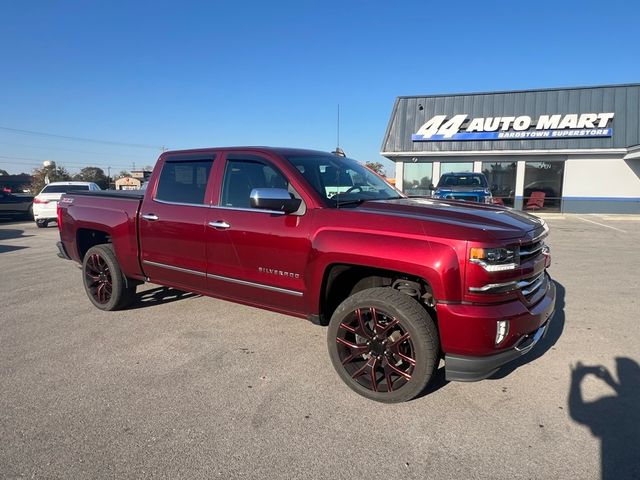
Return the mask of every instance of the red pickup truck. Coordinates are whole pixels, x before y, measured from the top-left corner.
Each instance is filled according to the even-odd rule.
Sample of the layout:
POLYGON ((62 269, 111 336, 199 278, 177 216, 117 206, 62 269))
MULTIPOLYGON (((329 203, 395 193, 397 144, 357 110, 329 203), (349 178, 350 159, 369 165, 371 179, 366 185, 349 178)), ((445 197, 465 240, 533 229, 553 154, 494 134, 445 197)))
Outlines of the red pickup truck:
POLYGON ((546 332, 555 305, 555 287, 545 270, 551 262, 545 240, 549 230, 542 219, 504 207, 451 200, 407 198, 366 167, 351 159, 324 152, 282 148, 250 147, 163 152, 144 191, 67 193, 58 204, 59 255, 82 264, 84 286, 90 300, 100 310, 124 309, 134 298, 136 287, 146 281, 305 318, 328 327, 328 351, 334 367, 346 384, 361 395, 382 402, 401 402, 415 397, 426 387, 443 357, 448 380, 475 381, 491 376, 499 367, 531 350, 546 332))

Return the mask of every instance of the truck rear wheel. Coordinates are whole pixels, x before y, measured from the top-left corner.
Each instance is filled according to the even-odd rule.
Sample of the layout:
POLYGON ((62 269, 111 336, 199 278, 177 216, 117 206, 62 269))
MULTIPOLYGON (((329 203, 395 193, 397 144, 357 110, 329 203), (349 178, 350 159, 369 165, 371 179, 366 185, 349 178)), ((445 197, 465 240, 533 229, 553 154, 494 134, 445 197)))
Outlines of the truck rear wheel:
POLYGON ((438 332, 433 321, 426 310, 412 297, 391 288, 371 288, 357 293, 344 300, 333 313, 328 330, 328 347, 331 360, 339 376, 353 390, 363 396, 379 402, 394 403, 410 400, 422 392, 431 379, 437 365, 439 346, 438 332))
POLYGON ((135 296, 136 285, 124 276, 119 266, 111 244, 102 244, 90 248, 85 255, 83 262, 83 281, 86 293, 93 304, 99 309, 109 311, 123 309, 130 305, 135 296))

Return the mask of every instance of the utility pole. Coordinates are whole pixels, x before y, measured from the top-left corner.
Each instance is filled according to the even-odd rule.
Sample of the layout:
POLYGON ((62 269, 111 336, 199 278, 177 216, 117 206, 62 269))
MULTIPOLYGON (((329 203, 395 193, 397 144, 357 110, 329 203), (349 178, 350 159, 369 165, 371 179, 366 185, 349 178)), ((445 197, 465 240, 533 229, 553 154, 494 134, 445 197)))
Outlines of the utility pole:
POLYGON ((112 167, 108 166, 108 182, 107 189, 110 189, 111 183, 111 179, 110 172, 111 168, 112 167))

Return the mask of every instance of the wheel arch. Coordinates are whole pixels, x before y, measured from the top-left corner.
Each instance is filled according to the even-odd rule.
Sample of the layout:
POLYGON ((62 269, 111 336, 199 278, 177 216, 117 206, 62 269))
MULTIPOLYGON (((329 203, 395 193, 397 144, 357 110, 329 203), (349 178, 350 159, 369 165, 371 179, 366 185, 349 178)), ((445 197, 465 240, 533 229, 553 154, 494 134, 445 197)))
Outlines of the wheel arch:
POLYGON ((435 296, 433 286, 429 279, 414 273, 383 268, 364 264, 360 264, 336 262, 326 266, 323 273, 317 309, 320 323, 327 324, 335 309, 348 297, 363 290, 378 287, 392 287, 409 294, 418 300, 435 317, 435 311, 433 307, 435 303, 435 296))
POLYGON ((79 228, 76 232, 76 243, 78 255, 81 261, 84 257, 87 251, 94 246, 101 244, 111 243, 111 235, 106 231, 89 228, 79 228))

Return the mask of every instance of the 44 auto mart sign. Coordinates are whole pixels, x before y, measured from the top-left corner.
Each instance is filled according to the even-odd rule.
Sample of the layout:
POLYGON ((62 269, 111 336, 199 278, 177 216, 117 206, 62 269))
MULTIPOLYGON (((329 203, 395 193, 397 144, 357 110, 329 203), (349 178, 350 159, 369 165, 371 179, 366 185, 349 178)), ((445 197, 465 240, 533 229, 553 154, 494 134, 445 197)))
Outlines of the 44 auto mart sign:
POLYGON ((458 141, 481 140, 548 139, 606 137, 612 137, 613 129, 608 126, 613 119, 615 113, 583 113, 581 114, 562 114, 540 115, 535 121, 531 116, 478 117, 470 119, 466 114, 455 115, 449 119, 447 115, 436 115, 422 125, 418 131, 412 135, 412 141, 458 141))

